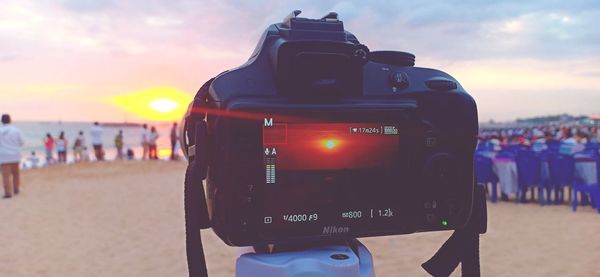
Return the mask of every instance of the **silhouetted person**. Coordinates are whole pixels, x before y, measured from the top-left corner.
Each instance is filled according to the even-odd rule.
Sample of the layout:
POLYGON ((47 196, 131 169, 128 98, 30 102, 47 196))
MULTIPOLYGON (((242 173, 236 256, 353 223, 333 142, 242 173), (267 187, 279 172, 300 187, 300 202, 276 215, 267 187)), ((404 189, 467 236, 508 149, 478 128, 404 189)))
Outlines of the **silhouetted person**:
POLYGON ((64 131, 62 131, 59 136, 59 138, 55 141, 58 157, 58 162, 61 163, 66 163, 67 151, 68 143, 65 137, 65 135, 64 131))
POLYGON ((104 154, 102 138, 103 130, 101 126, 100 127, 98 122, 94 122, 94 124, 90 129, 91 142, 93 147, 95 156, 97 161, 103 161, 104 159, 104 154))
POLYGON ((30 157, 28 159, 30 162, 31 168, 38 168, 39 166, 39 158, 37 156, 35 151, 32 151, 30 157))
POLYGON ((149 158, 154 160, 158 159, 157 141, 159 137, 159 135, 156 129, 153 125, 150 132, 148 136, 149 142, 148 141, 149 147, 149 158))
POLYGON ((15 127, 11 125, 11 117, 7 114, 3 114, 1 117, 2 126, 0 126, 0 167, 2 175, 4 190, 4 198, 9 198, 13 196, 13 193, 18 195, 20 184, 20 176, 19 167, 21 159, 21 149, 24 144, 23 136, 21 131, 15 127))
POLYGON ((147 124, 143 124, 142 127, 141 139, 142 151, 142 160, 144 160, 148 158, 149 146, 149 136, 150 134, 147 128, 148 128, 147 124))
POLYGON ((128 148, 127 151, 127 160, 133 160, 135 155, 134 156, 134 151, 130 148, 128 148))
POLYGON ((123 159, 123 144, 124 146, 123 139, 123 131, 121 130, 119 130, 119 132, 115 137, 114 143, 117 150, 117 154, 116 159, 121 160, 123 159))
POLYGON ((178 126, 176 122, 172 126, 170 134, 171 148, 171 157, 170 155, 171 160, 176 160, 179 158, 178 155, 177 150, 179 149, 176 149, 177 143, 179 139, 178 129, 177 126, 178 126))
POLYGON ((85 145, 85 137, 83 133, 83 131, 79 131, 79 133, 76 139, 75 140, 73 147, 74 153, 74 160, 75 162, 79 162, 83 160, 83 153, 85 145))
POLYGON ((53 156, 53 152, 55 144, 55 140, 54 139, 50 133, 47 133, 45 138, 43 139, 45 151, 46 151, 46 159, 47 165, 48 165, 52 164, 54 160, 53 156))

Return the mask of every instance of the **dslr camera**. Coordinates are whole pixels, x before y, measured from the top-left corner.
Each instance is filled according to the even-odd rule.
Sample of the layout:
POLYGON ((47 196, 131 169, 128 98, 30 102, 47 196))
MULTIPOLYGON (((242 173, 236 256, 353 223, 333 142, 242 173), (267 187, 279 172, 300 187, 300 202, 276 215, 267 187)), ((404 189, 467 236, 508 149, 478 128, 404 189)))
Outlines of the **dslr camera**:
MULTIPOLYGON (((205 83, 197 94, 184 119, 183 150, 194 165, 188 169, 188 175, 206 182, 206 199, 198 199, 207 206, 206 219, 217 235, 230 246, 250 246, 402 234, 430 231, 461 229, 468 223, 472 211, 474 188, 473 156, 478 132, 477 111, 475 101, 452 76, 440 70, 415 67, 415 56, 409 53, 393 51, 372 51, 347 30, 334 12, 320 19, 299 18, 296 10, 281 23, 270 25, 262 35, 253 53, 245 64, 222 73, 205 83)), ((193 186, 203 187, 202 181, 197 181, 193 186)))

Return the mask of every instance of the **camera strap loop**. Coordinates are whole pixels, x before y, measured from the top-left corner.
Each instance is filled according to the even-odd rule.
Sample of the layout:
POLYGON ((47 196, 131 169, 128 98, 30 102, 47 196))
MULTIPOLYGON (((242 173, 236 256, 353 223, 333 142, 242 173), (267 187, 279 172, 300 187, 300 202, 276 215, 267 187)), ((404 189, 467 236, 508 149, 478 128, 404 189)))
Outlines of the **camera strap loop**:
POLYGON ((186 250, 189 276, 194 277, 204 277, 208 275, 203 247, 201 239, 200 230, 205 229, 210 227, 210 221, 207 206, 203 181, 206 177, 208 165, 208 135, 206 122, 205 120, 206 114, 199 115, 193 110, 198 102, 200 107, 205 104, 208 96, 208 89, 212 80, 212 78, 200 88, 186 118, 185 127, 183 136, 187 136, 187 140, 191 146, 183 145, 187 150, 189 163, 186 170, 184 185, 184 199, 186 242, 186 250))

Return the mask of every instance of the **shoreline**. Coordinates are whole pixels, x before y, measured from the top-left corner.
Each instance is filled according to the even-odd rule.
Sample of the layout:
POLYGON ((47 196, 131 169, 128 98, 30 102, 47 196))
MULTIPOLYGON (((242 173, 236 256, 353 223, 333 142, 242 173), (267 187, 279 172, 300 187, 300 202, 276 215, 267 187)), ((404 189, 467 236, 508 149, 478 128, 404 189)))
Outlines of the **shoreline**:
MULTIPOLYGON (((41 158, 37 155, 39 159, 37 167, 33 167, 30 159, 22 157, 19 165, 21 170, 33 170, 50 167, 59 166, 80 164, 93 163, 113 162, 128 161, 136 161, 140 162, 147 161, 154 161, 149 159, 143 159, 139 156, 135 156, 131 159, 127 159, 125 156, 123 159, 116 159, 116 152, 117 154, 116 148, 105 149, 105 157, 110 157, 100 161, 96 160, 93 151, 89 154, 89 160, 79 161, 75 162, 72 154, 73 151, 68 151, 66 163, 58 163, 56 155, 52 164, 48 164, 45 158, 41 158)), ((157 161, 187 161, 184 155, 180 152, 178 159, 174 160, 170 160, 170 148, 159 148, 158 151, 159 155, 157 161), (168 155, 164 154, 168 151, 168 155)), ((141 153, 141 147, 133 149, 135 153, 141 153)))

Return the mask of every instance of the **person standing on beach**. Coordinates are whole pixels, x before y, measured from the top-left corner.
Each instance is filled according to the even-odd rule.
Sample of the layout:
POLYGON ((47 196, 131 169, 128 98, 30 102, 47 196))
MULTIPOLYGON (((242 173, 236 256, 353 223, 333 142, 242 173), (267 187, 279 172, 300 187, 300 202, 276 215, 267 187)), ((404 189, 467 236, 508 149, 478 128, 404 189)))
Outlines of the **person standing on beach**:
POLYGON ((172 160, 176 160, 178 159, 178 155, 176 147, 179 137, 178 131, 177 124, 175 121, 172 126, 170 135, 171 145, 171 154, 170 159, 172 160))
POLYGON ((44 141, 44 145, 46 153, 46 160, 48 166, 54 162, 53 153, 55 142, 55 141, 51 134, 47 132, 46 136, 43 141, 44 141))
POLYGON ((40 160, 35 153, 35 151, 31 151, 31 156, 28 156, 30 157, 26 159, 30 161, 29 162, 30 168, 38 168, 40 165, 40 160))
POLYGON ((19 193, 20 181, 20 176, 19 167, 21 159, 21 152, 24 142, 22 132, 18 129, 10 124, 11 120, 10 115, 4 113, 1 117, 2 126, 0 126, 0 167, 3 181, 4 191, 4 198, 11 198, 15 193, 15 195, 19 193), (12 180, 12 186, 11 183, 11 178, 12 180))
POLYGON ((123 131, 121 130, 119 130, 119 132, 115 137, 114 143, 117 150, 117 154, 116 159, 118 160, 122 160, 123 158, 123 131))
POLYGON ((142 160, 144 160, 148 158, 149 146, 149 133, 147 128, 148 128, 147 124, 143 124, 143 128, 141 136, 141 142, 143 151, 142 154, 142 160))
POLYGON ((85 138, 83 134, 83 131, 79 131, 79 134, 75 140, 73 147, 74 153, 74 160, 75 162, 79 162, 82 161, 83 157, 84 156, 82 156, 85 144, 85 138))
POLYGON ((149 139, 149 143, 148 141, 149 147, 149 158, 154 160, 158 159, 157 146, 157 141, 159 137, 159 135, 157 132, 156 128, 153 126, 152 126, 148 137, 149 139))
POLYGON ((68 144, 65 135, 64 131, 61 131, 59 138, 55 141, 58 157, 58 162, 63 164, 66 163, 67 152, 67 148, 68 144))
POLYGON ((28 159, 30 163, 30 167, 34 169, 39 167, 39 158, 37 156, 35 151, 32 151, 30 157, 28 159))
POLYGON ((85 162, 89 162, 90 160, 89 151, 88 153, 88 148, 85 146, 83 146, 82 154, 81 155, 81 160, 79 161, 85 162))
POLYGON ((103 130, 101 126, 100 126, 98 122, 94 122, 94 124, 90 129, 91 142, 93 147, 95 156, 97 161, 103 161, 104 159, 104 152, 103 148, 102 139, 103 130))
POLYGON ((134 153, 133 149, 129 148, 128 148, 126 152, 127 161, 128 160, 133 160, 134 158, 134 153))

